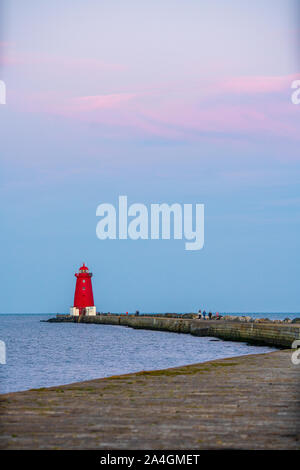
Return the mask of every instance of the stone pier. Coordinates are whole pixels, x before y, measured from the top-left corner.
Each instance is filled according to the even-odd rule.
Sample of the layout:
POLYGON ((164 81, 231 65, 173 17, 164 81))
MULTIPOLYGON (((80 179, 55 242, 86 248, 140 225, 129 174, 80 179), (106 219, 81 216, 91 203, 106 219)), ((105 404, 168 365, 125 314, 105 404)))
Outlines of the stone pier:
POLYGON ((210 336, 233 341, 241 341, 261 345, 268 345, 283 348, 290 348, 294 340, 300 340, 300 323, 277 323, 270 321, 259 323, 249 321, 209 320, 205 320, 178 318, 169 318, 163 315, 143 316, 110 315, 105 314, 92 317, 84 316, 80 318, 60 315, 47 321, 52 322, 74 322, 118 325, 125 326, 134 328, 156 330, 191 334, 197 336, 210 336))

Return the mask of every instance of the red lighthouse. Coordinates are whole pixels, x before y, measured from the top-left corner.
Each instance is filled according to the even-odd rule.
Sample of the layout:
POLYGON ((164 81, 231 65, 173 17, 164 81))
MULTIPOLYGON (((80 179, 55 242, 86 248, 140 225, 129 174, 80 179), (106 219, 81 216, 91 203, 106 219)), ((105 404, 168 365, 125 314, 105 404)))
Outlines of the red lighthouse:
POLYGON ((76 285, 74 299, 74 304, 70 310, 70 314, 75 316, 82 315, 96 315, 96 308, 94 304, 92 285, 91 279, 92 277, 92 273, 90 273, 87 266, 86 267, 84 262, 78 273, 75 273, 76 281, 76 285))

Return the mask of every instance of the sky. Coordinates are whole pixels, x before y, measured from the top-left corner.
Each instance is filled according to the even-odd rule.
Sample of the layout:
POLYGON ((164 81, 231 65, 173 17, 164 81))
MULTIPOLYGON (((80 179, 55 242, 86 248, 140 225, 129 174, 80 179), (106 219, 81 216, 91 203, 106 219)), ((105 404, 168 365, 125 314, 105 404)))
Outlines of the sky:
POLYGON ((2 313, 64 313, 72 305, 75 286, 74 274, 84 260, 93 273, 94 298, 98 311, 187 312, 203 309, 222 312, 299 312, 300 244, 300 107, 291 103, 291 83, 300 77, 300 9, 298 0, 209 0, 126 0, 53 0, 49 2, 0 0, 0 76, 7 88, 7 104, 0 106, 0 187, 1 226, 0 239, 2 267, 0 275, 2 313), (205 207, 205 245, 201 251, 185 251, 183 240, 99 240, 96 236, 96 207, 103 202, 117 205, 119 195, 127 195, 129 203, 203 203, 205 207))

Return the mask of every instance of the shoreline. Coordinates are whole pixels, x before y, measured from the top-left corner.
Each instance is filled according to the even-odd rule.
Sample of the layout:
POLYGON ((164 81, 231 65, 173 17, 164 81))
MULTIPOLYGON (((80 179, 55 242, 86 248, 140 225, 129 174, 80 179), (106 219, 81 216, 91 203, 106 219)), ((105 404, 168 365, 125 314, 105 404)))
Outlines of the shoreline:
POLYGON ((265 353, 244 355, 163 369, 141 371, 49 387, 0 394, 0 449, 96 449, 100 450, 143 449, 200 449, 300 449, 299 365, 294 365, 291 360, 292 349, 282 349, 285 343, 291 346, 291 340, 300 338, 300 325, 205 320, 151 316, 127 316, 111 314, 80 318, 61 316, 46 321, 53 322, 96 323, 189 334, 197 336, 211 336, 217 338, 278 346, 279 350, 265 353))
MULTIPOLYGON (((258 352, 241 354, 234 356, 225 357, 221 357, 213 359, 205 360, 202 362, 196 362, 178 365, 156 369, 142 369, 137 371, 127 372, 100 377, 92 378, 81 380, 74 382, 62 383, 38 387, 28 388, 21 390, 17 390, 9 392, 0 392, 0 402, 2 397, 21 393, 36 391, 44 391, 55 388, 66 387, 79 384, 83 384, 87 382, 102 380, 118 377, 128 376, 141 373, 151 373, 167 371, 173 369, 183 368, 193 366, 225 360, 233 360, 236 358, 241 358, 249 356, 256 356, 274 353, 278 351, 274 348, 274 349, 267 352, 263 352, 259 353, 258 352)), ((289 350, 282 348, 278 348, 278 350, 282 350, 289 351, 289 350)), ((292 354, 293 350, 291 348, 290 353, 292 354)), ((1 411, 1 402, 0 404, 0 413, 1 411)))
POLYGON ((159 370, 143 371, 74 383, 0 395, 1 418, 0 435, 0 449, 7 449, 230 449, 300 449, 299 367, 291 363, 291 350, 282 350, 267 353, 240 356, 159 370))

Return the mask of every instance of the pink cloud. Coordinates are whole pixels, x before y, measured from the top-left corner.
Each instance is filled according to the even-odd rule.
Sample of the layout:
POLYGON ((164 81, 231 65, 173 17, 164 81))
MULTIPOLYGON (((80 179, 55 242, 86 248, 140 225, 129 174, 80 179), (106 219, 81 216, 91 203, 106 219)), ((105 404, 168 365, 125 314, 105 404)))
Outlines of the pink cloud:
POLYGON ((299 73, 294 75, 280 76, 249 76, 233 77, 217 83, 217 91, 222 92, 244 94, 277 93, 290 88, 292 81, 300 77, 299 73))
POLYGON ((205 105, 193 104, 186 105, 173 103, 171 106, 149 111, 145 113, 148 118, 162 127, 168 128, 172 127, 177 129, 183 137, 186 136, 197 138, 197 133, 201 138, 201 134, 205 133, 213 135, 218 139, 218 134, 226 134, 244 137, 253 135, 262 137, 273 136, 286 138, 296 140, 300 140, 299 124, 299 109, 289 101, 285 103, 280 102, 276 102, 266 105, 265 101, 260 101, 253 103, 242 104, 237 105, 225 104, 210 104, 206 102, 205 105))
POLYGON ((25 101, 23 96, 20 100, 27 111, 57 114, 70 119, 101 125, 101 132, 107 132, 111 135, 143 135, 158 136, 173 139, 196 139, 211 138, 217 140, 227 138, 250 139, 258 137, 280 137, 300 141, 299 118, 300 107, 292 104, 288 94, 292 93, 291 84, 300 74, 281 77, 235 77, 223 80, 213 87, 206 82, 207 88, 187 90, 169 90, 164 89, 144 92, 123 92, 76 97, 61 96, 57 93, 46 94, 42 93, 32 95, 25 101), (229 98, 225 101, 218 100, 220 93, 229 98), (272 100, 266 99, 270 93, 277 93, 272 100), (231 100, 232 94, 239 94, 238 99, 231 100), (242 100, 250 94, 251 100, 242 100))
POLYGON ((113 94, 90 96, 86 96, 72 99, 69 104, 69 110, 74 112, 86 112, 93 111, 99 109, 105 109, 116 108, 123 104, 128 102, 135 98, 138 95, 135 93, 117 93, 113 94))

